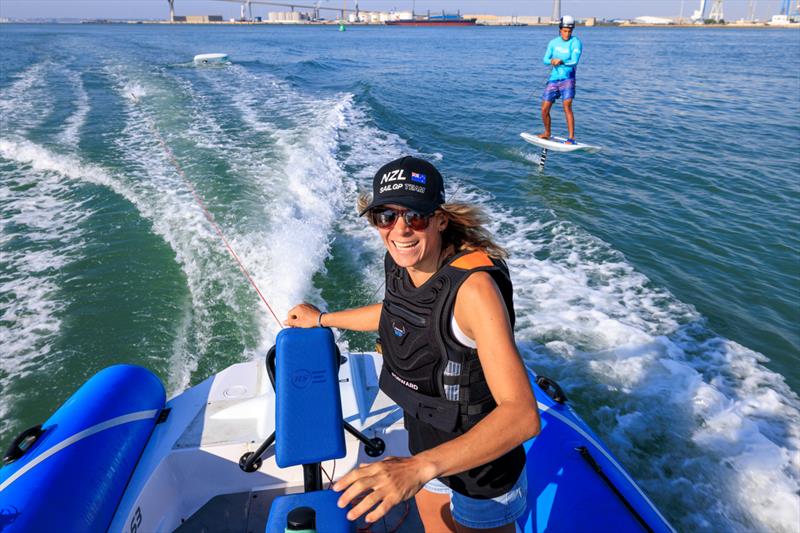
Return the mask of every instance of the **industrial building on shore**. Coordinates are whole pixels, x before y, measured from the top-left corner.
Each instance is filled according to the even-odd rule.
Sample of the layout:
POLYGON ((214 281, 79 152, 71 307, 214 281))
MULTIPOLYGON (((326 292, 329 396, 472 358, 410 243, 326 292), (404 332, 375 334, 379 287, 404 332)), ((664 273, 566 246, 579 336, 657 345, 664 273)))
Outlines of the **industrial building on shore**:
MULTIPOLYGON (((106 24, 118 23, 155 24, 239 24, 312 25, 317 24, 411 26, 531 26, 556 24, 561 16, 561 0, 552 0, 552 10, 549 16, 525 15, 499 15, 487 13, 465 14, 457 13, 418 13, 413 10, 373 11, 359 9, 359 0, 349 9, 344 1, 341 7, 325 6, 318 0, 313 5, 293 3, 293 0, 278 1, 256 0, 217 0, 223 2, 238 4, 240 11, 239 18, 226 18, 222 15, 179 15, 175 13, 175 0, 167 0, 169 7, 168 19, 164 20, 119 20, 101 19, 83 20, 75 19, 55 20, 51 19, 15 20, 0 17, 0 23, 19 22, 56 22, 106 24), (259 16, 254 14, 254 3, 258 9, 265 5, 270 9, 283 8, 264 12, 259 16)), ((689 3, 699 3, 698 8, 684 16, 684 0, 678 17, 651 16, 646 14, 635 18, 606 20, 593 17, 578 18, 578 24, 585 26, 603 26, 744 27, 787 27, 800 28, 800 0, 780 0, 780 12, 767 19, 756 19, 756 0, 748 0, 746 16, 733 22, 725 19, 724 0, 689 0, 689 3)))

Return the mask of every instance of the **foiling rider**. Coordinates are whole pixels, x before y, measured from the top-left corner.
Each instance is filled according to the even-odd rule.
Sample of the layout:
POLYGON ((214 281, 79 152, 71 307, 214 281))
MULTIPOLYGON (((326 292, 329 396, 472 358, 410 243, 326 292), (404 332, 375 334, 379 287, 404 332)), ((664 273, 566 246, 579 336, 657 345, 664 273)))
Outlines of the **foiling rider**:
POLYGON ((576 91, 576 70, 582 51, 582 44, 580 40, 572 35, 575 25, 573 17, 565 16, 560 19, 559 28, 559 36, 549 41, 543 60, 544 64, 552 67, 551 73, 543 92, 542 97, 541 115, 544 126, 544 132, 539 135, 540 138, 549 139, 551 135, 551 124, 550 111, 553 104, 558 98, 562 99, 567 124, 568 134, 566 144, 575 144, 575 125, 572 104, 576 91))
POLYGON ((363 515, 370 524, 378 520, 395 505, 414 496, 423 523, 427 532, 488 530, 504 533, 515 532, 515 521, 525 512, 527 487, 523 443, 540 432, 539 414, 527 373, 513 338, 514 315, 511 283, 504 259, 506 253, 483 226, 483 212, 473 205, 445 202, 443 177, 431 163, 408 155, 384 165, 374 176, 372 195, 360 195, 359 210, 377 230, 386 248, 384 301, 358 308, 324 313, 306 302, 290 309, 285 325, 297 327, 328 327, 364 331, 379 331, 384 357, 379 387, 403 409, 411 457, 391 457, 353 469, 334 484, 334 490, 341 491, 339 506, 354 504, 347 517, 352 521, 363 515))

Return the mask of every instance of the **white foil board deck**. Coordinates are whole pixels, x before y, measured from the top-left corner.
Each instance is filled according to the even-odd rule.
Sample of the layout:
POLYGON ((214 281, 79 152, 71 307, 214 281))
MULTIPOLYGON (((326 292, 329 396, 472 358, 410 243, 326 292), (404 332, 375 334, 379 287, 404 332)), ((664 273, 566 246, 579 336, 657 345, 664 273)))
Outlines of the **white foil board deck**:
POLYGON ((547 139, 543 139, 535 135, 525 132, 519 134, 526 142, 542 148, 556 152, 573 152, 596 153, 600 151, 602 147, 582 143, 570 144, 565 144, 566 139, 554 136, 547 139))
POLYGON ((215 64, 224 63, 228 61, 228 55, 223 53, 209 53, 207 54, 199 54, 193 57, 194 63, 199 65, 210 64, 215 64))

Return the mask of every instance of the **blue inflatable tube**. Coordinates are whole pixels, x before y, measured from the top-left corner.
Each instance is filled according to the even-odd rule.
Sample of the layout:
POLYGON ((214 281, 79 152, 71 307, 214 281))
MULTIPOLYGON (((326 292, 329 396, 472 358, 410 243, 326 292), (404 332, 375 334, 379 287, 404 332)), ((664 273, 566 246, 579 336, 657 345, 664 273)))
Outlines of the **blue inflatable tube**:
POLYGON ((41 531, 107 531, 127 484, 165 404, 165 391, 159 379, 146 369, 131 365, 117 365, 103 370, 91 378, 60 407, 41 427, 38 438, 12 462, 0 469, 0 529, 5 533, 41 531))
POLYGON ((525 533, 601 531, 620 533, 672 533, 674 530, 606 446, 569 406, 560 388, 552 381, 530 374, 531 383, 539 406, 542 426, 540 434, 524 444, 527 457, 528 499, 526 513, 516 522, 525 533))

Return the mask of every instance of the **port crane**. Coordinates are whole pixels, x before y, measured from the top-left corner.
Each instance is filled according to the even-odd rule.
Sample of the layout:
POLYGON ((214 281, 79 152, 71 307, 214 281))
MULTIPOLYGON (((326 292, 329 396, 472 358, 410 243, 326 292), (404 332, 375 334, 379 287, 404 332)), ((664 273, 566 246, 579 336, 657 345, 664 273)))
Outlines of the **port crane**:
POLYGON ((700 0, 700 4, 698 9, 694 11, 691 17, 692 22, 698 23, 703 21, 704 19, 705 8, 706 4, 706 0, 700 0))
MULTIPOLYGON (((792 0, 782 0, 781 5, 781 9, 780 14, 788 17, 792 15, 792 0)), ((795 7, 795 14, 800 13, 800 0, 797 0, 795 7)))
POLYGON ((748 5, 747 20, 751 22, 755 21, 756 17, 755 15, 756 11, 756 1, 754 0, 748 0, 748 5))
MULTIPOLYGON (((713 4, 708 18, 713 20, 718 23, 723 21, 724 17, 723 10, 723 0, 713 0, 713 4)), ((706 0, 700 0, 699 8, 692 13, 691 20, 695 23, 701 23, 706 19, 705 15, 705 11, 707 3, 706 0)))
POLYGON ((710 19, 718 23, 722 22, 724 20, 723 7, 723 0, 714 0, 711 11, 710 10, 709 17, 710 19))

